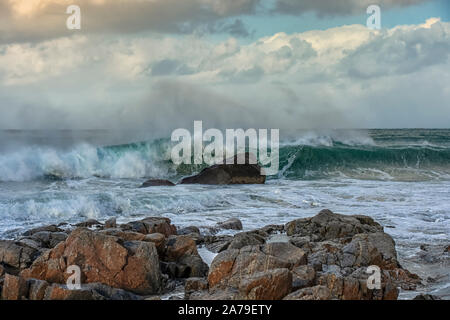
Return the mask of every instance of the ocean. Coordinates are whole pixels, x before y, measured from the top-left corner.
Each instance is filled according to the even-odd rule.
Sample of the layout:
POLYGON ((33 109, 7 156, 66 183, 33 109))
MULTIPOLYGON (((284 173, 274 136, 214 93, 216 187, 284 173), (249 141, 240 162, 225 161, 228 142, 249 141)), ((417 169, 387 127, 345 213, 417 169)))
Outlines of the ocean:
MULTIPOLYGON (((278 175, 269 177, 265 185, 243 185, 221 186, 183 185, 172 187, 137 188, 148 178, 165 178, 176 182, 184 176, 197 172, 203 167, 192 165, 175 166, 170 160, 170 139, 139 140, 115 143, 110 133, 101 131, 0 131, 0 239, 12 239, 31 227, 62 222, 76 223, 91 218, 102 220, 115 216, 121 223, 147 216, 165 216, 171 218, 174 224, 181 227, 190 225, 209 226, 232 217, 240 218, 246 231, 269 224, 282 224, 297 218, 313 216, 326 207, 337 213, 369 215, 377 220, 394 239, 402 266, 428 280, 427 285, 419 290, 450 299, 449 259, 424 257, 424 247, 435 248, 450 244, 450 129, 376 129, 368 130, 301 131, 281 137, 280 154, 280 170, 278 175)), ((410 298, 418 292, 402 291, 400 298, 410 298)))

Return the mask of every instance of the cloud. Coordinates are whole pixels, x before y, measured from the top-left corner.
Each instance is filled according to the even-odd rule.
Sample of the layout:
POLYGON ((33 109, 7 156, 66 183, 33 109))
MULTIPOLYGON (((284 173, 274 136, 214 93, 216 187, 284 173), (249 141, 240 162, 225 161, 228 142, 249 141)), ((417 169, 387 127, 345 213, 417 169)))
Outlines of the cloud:
POLYGON ((365 14, 366 10, 369 6, 374 4, 378 5, 383 9, 414 5, 429 1, 431 0, 379 0, 374 2, 373 0, 341 0, 327 1, 305 0, 300 1, 296 0, 276 0, 275 11, 281 13, 295 15, 310 11, 316 12, 320 16, 333 16, 340 15, 361 14, 365 14))
POLYGON ((366 43, 353 52, 347 55, 342 62, 342 68, 351 76, 357 78, 368 78, 415 73, 422 69, 435 65, 445 64, 450 54, 450 34, 445 25, 432 20, 425 24, 421 27, 410 30, 406 28, 399 28, 381 34, 372 41, 366 43), (429 25, 430 22, 434 23, 429 25))
MULTIPOLYGON (((144 31, 149 31, 169 33, 190 33, 197 28, 206 25, 214 26, 217 21, 223 26, 225 18, 251 13, 261 0, 229 0, 225 1, 217 0, 79 0, 75 2, 81 8, 81 31, 76 31, 83 34, 90 33, 132 33, 144 31)), ((69 15, 65 13, 68 6, 74 4, 73 0, 5 0, 0 3, 0 42, 36 41, 71 35, 75 32, 66 28, 66 21, 69 15)), ((235 23, 228 26, 235 34, 245 32, 241 21, 235 19, 235 23)), ((209 29, 227 32, 226 27, 223 31, 218 27, 209 29)))
POLYGON ((303 128, 380 127, 447 127, 450 122, 450 63, 449 56, 450 24, 433 18, 422 24, 399 26, 388 30, 374 31, 359 25, 355 25, 290 34, 281 33, 243 43, 232 37, 219 43, 195 35, 164 37, 155 34, 111 39, 99 36, 77 36, 65 37, 34 44, 29 43, 0 45, 0 129, 39 129, 43 128, 141 130, 151 134, 169 134, 174 128, 191 127, 194 120, 204 120, 207 127, 235 128, 240 127, 295 129, 303 128))

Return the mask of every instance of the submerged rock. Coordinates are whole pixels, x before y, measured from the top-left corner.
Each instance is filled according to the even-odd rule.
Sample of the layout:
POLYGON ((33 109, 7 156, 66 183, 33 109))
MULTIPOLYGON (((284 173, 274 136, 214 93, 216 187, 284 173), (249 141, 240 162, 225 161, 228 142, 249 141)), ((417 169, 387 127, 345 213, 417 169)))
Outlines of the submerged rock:
POLYGON ((158 179, 151 179, 146 181, 138 188, 144 188, 156 186, 175 186, 175 184, 168 180, 158 179))

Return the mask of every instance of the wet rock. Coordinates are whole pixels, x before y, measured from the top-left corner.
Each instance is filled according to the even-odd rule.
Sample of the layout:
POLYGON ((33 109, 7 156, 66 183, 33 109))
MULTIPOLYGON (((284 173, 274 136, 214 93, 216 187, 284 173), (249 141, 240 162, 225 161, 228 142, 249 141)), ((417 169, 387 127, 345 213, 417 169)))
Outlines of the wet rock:
POLYGON ((115 221, 117 221, 115 217, 113 217, 111 218, 106 221, 105 220, 104 228, 107 229, 112 228, 116 228, 117 226, 117 222, 115 221))
POLYGON ((208 265, 205 263, 199 255, 185 255, 178 260, 178 265, 186 268, 183 278, 194 277, 203 277, 207 276, 209 269, 208 265))
POLYGON ((351 216, 336 214, 326 209, 324 209, 315 216, 311 218, 298 219, 291 222, 287 223, 285 227, 286 231, 289 236, 311 236, 311 240, 314 241, 335 240, 341 238, 350 238, 359 233, 370 233, 383 231, 382 226, 369 217, 357 215, 353 215, 351 216))
POLYGON ((140 188, 144 188, 156 186, 175 186, 175 184, 168 180, 158 179, 152 179, 145 181, 140 187, 140 188))
POLYGON ((144 241, 144 240, 146 236, 145 234, 131 231, 124 231, 120 229, 114 228, 116 229, 105 229, 98 232, 106 235, 113 236, 120 238, 125 241, 144 241))
POLYGON ((0 264, 6 265, 12 268, 17 270, 17 271, 28 267, 40 253, 39 251, 23 243, 16 241, 4 240, 0 240, 0 264))
POLYGON ((248 300, 278 300, 290 293, 292 284, 292 275, 287 268, 282 269, 276 269, 254 273, 243 279, 240 283, 239 288, 240 298, 248 300))
POLYGON ((154 243, 158 252, 158 253, 161 257, 164 253, 166 241, 166 239, 164 235, 160 233, 151 233, 153 234, 149 234, 145 235, 143 241, 146 241, 154 243))
POLYGON ((342 267, 351 266, 359 267, 360 266, 377 265, 386 269, 391 269, 398 266, 397 257, 394 240, 388 234, 381 232, 374 232, 376 233, 362 234, 358 234, 353 237, 350 243, 345 246, 342 250, 343 254, 339 256, 342 267))
POLYGON ((292 269, 300 265, 306 264, 306 255, 302 250, 288 243, 272 243, 268 244, 255 246, 247 246, 240 249, 229 249, 218 254, 212 262, 208 276, 209 288, 217 287, 233 287, 238 288, 240 282, 243 277, 259 272, 266 271, 273 269, 283 268, 292 269))
POLYGON ((28 286, 26 280, 21 277, 16 276, 8 274, 5 274, 4 281, 2 291, 2 300, 19 300, 26 299, 28 292, 28 286))
POLYGON ((238 249, 251 245, 257 245, 264 244, 265 242, 265 238, 257 233, 257 232, 252 231, 250 232, 244 232, 236 234, 231 241, 227 249, 238 249))
POLYGON ((94 219, 89 219, 85 221, 74 225, 77 227, 91 227, 97 225, 103 225, 100 222, 94 219))
POLYGON ((171 236, 168 238, 165 252, 163 260, 169 262, 176 263, 167 265, 168 274, 177 278, 198 277, 206 276, 208 270, 208 266, 204 262, 198 253, 195 241, 190 237, 183 235, 179 235, 177 236, 171 236))
POLYGON ((160 233, 167 237, 171 235, 177 235, 176 227, 171 224, 171 220, 169 218, 159 217, 149 217, 138 221, 130 222, 121 226, 122 229, 136 232, 146 234, 156 233, 160 233))
POLYGON ((195 242, 192 238, 182 235, 177 236, 171 236, 168 238, 165 255, 165 260, 170 261, 176 261, 183 256, 188 255, 198 255, 197 247, 195 242))
POLYGON ((43 242, 39 240, 34 238, 30 238, 26 237, 27 238, 21 238, 16 242, 18 242, 23 245, 30 247, 38 251, 43 250, 41 249, 46 248, 44 243, 41 243, 43 242))
POLYGON ((59 228, 55 225, 47 225, 49 226, 44 226, 31 229, 23 233, 24 236, 31 236, 36 233, 39 232, 45 231, 50 232, 63 232, 63 230, 59 228))
POLYGON ((217 226, 222 229, 231 230, 242 230, 243 228, 242 223, 239 219, 235 218, 233 218, 226 220, 227 221, 217 223, 217 226))
POLYGON ((65 283, 70 275, 65 271, 69 265, 76 265, 80 267, 82 272, 82 283, 92 283, 96 282, 140 294, 150 294, 159 292, 161 285, 161 276, 159 268, 159 259, 154 243, 139 241, 123 241, 117 237, 109 236, 83 228, 78 228, 72 232, 66 241, 62 242, 52 249, 48 251, 34 261, 30 268, 22 271, 21 275, 26 278, 34 278, 57 283, 65 283))
POLYGON ((301 289, 291 293, 291 294, 285 296, 283 300, 330 300, 331 298, 331 294, 328 288, 324 286, 317 285, 317 286, 310 287, 301 289))
POLYGON ((238 155, 235 156, 233 160, 233 164, 217 164, 204 169, 199 174, 189 177, 187 177, 181 180, 180 184, 209 184, 213 185, 232 184, 265 184, 266 175, 261 175, 261 167, 257 164, 249 164, 251 155, 247 152, 245 155, 245 164, 237 164, 237 159, 238 155))
POLYGON ((31 239, 35 240, 40 242, 41 246, 45 247, 46 248, 52 248, 56 246, 59 242, 65 241, 68 236, 66 233, 62 232, 57 232, 42 231, 34 233, 31 237, 31 239))
POLYGON ((199 228, 195 226, 190 226, 177 230, 177 234, 180 235, 189 235, 193 233, 199 234, 201 233, 199 228))
POLYGON ((205 240, 205 238, 202 234, 199 228, 194 226, 191 226, 177 230, 177 234, 180 235, 184 235, 189 237, 193 239, 197 245, 203 244, 205 240))
POLYGON ((218 253, 223 251, 227 249, 229 245, 233 238, 233 236, 225 235, 221 235, 223 236, 208 236, 204 237, 204 241, 203 241, 205 245, 208 250, 214 253, 218 253))
POLYGON ((444 253, 446 253, 450 252, 450 245, 448 246, 444 249, 444 253))

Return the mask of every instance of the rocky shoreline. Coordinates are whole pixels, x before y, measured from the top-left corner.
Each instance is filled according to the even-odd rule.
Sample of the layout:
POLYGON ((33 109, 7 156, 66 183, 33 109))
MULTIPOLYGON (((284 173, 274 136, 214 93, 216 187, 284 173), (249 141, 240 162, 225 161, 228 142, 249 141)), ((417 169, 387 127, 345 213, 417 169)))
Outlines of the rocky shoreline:
MULTIPOLYGON (((23 235, 15 240, 0 240, 0 291, 2 300, 143 300, 176 299, 199 300, 276 300, 280 299, 293 300, 396 300, 400 290, 414 290, 422 281, 419 277, 405 269, 398 263, 394 239, 384 231, 381 225, 368 216, 356 215, 341 215, 323 209, 314 217, 294 220, 284 225, 271 225, 255 230, 242 232, 242 223, 237 219, 231 219, 205 229, 196 226, 176 228, 167 217, 151 217, 118 225, 114 218, 104 222, 90 220, 74 225, 64 224, 45 226, 26 231, 23 235), (381 271, 381 289, 370 289, 367 285, 369 266, 378 266, 381 271), (72 266, 80 267, 81 274, 81 287, 71 291, 66 284, 71 274, 67 269, 72 266), (219 235, 218 231, 223 229, 234 230, 235 235, 219 235), (213 261, 203 258, 201 252, 209 252, 213 261)), ((431 299, 436 297, 422 296, 417 298, 431 299)))

